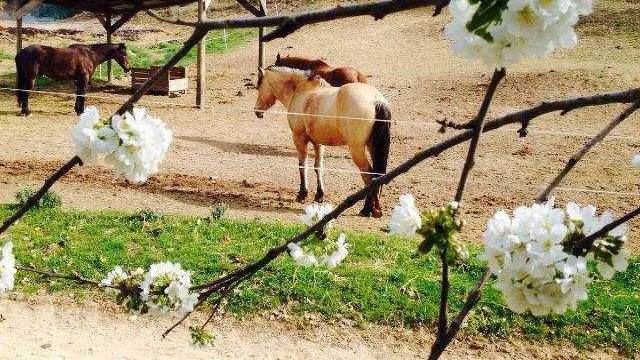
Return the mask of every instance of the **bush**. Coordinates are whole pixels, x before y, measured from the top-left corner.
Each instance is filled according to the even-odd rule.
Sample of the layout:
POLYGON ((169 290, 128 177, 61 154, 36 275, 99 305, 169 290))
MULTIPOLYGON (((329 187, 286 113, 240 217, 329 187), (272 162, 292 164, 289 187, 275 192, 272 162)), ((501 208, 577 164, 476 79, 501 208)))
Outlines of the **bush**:
POLYGON ((214 222, 221 219, 225 214, 229 208, 229 206, 222 202, 214 205, 211 211, 209 219, 213 222, 214 222))
MULTIPOLYGON (((35 207, 38 208, 56 208, 61 207, 62 203, 61 197, 54 191, 47 191, 44 195, 38 202, 35 207)), ((25 205, 29 199, 38 191, 32 188, 22 188, 16 193, 15 197, 17 202, 19 206, 25 205)))

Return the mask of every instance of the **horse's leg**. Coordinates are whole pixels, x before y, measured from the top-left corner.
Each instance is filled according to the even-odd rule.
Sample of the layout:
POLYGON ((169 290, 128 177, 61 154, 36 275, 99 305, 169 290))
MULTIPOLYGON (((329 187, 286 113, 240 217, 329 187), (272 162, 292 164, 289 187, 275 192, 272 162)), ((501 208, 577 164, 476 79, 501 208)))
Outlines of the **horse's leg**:
POLYGON ((75 109, 76 114, 79 115, 83 113, 84 111, 85 103, 86 85, 88 81, 84 78, 82 78, 77 80, 77 84, 76 95, 77 95, 74 109, 75 109))
MULTIPOLYGON (((361 176, 364 182, 365 186, 369 185, 372 179, 371 170, 371 166, 365 152, 365 145, 351 146, 350 144, 349 148, 354 162, 360 171, 361 172, 361 176)), ((372 215, 376 216, 376 213, 374 212, 373 195, 372 191, 367 196, 363 207, 361 211, 360 210, 360 215, 368 217, 372 215)))
POLYGON ((307 148, 309 140, 306 134, 297 134, 293 133, 293 140, 297 150, 298 154, 299 165, 300 183, 300 187, 299 192, 295 201, 302 202, 305 200, 308 195, 307 180, 307 148))
POLYGON ((324 173, 323 166, 324 168, 324 160, 325 146, 321 144, 314 144, 315 161, 314 163, 315 171, 317 179, 317 189, 314 201, 318 202, 322 202, 324 199, 324 181, 323 177, 324 173))
POLYGON ((33 89, 35 85, 35 78, 26 78, 21 89, 26 90, 20 93, 21 107, 21 111, 20 115, 27 116, 31 114, 28 103, 30 94, 29 91, 33 89))

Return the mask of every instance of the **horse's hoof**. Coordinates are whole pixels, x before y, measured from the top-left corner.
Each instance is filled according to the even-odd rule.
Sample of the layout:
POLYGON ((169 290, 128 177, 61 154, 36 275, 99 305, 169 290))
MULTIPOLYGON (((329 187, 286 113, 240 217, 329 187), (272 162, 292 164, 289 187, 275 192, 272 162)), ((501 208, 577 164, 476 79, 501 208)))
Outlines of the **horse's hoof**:
POLYGON ((31 115, 31 112, 29 111, 25 112, 22 112, 18 115, 21 116, 22 116, 26 117, 31 115))
POLYGON ((377 218, 381 218, 383 215, 383 213, 381 209, 374 209, 372 212, 372 217, 377 218))
POLYGON ((359 213, 360 216, 366 217, 370 217, 372 213, 371 209, 363 208, 359 213))
POLYGON ((308 195, 308 191, 300 191, 297 196, 296 199, 296 201, 301 203, 305 201, 308 195))
POLYGON ((324 193, 316 193, 315 198, 314 196, 314 201, 320 203, 324 202, 324 193))

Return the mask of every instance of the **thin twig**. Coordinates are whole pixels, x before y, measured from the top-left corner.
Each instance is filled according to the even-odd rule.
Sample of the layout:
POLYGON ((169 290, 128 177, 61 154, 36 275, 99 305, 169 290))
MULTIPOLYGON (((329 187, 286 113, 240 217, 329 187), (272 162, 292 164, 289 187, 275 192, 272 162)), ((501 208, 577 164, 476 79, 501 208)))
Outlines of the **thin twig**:
POLYGON ((627 118, 634 112, 640 108, 640 100, 636 100, 621 113, 617 116, 598 133, 583 145, 575 154, 571 156, 567 163, 560 173, 552 180, 536 200, 538 202, 542 202, 546 201, 552 192, 561 182, 564 178, 584 156, 587 152, 602 140, 618 125, 627 118))
MULTIPOLYGON (((589 96, 583 96, 560 100, 541 102, 536 106, 529 109, 507 115, 507 117, 516 117, 522 126, 519 132, 521 136, 526 136, 528 126, 530 121, 539 116, 550 112, 561 111, 561 115, 573 110, 585 107, 595 106, 616 103, 630 103, 640 99, 640 88, 635 88, 624 91, 607 93, 589 96)), ((465 129, 469 129, 473 127, 473 121, 462 124, 446 120, 436 121, 441 124, 444 128, 448 127, 461 130, 465 129)))
MULTIPOLYGON (((499 70, 495 70, 480 108, 477 115, 473 121, 473 136, 471 140, 455 197, 455 201, 461 203, 468 178, 475 164, 475 158, 480 138, 483 132, 486 121, 486 116, 491 103, 495 95, 496 90, 500 82, 506 74, 506 70, 502 68, 499 70)), ((442 353, 449 343, 446 339, 449 333, 448 314, 448 297, 450 285, 449 280, 449 272, 446 255, 447 249, 447 245, 441 251, 442 271, 439 314, 438 329, 436 339, 432 345, 430 359, 437 359, 442 353)))
POLYGON ((482 134, 486 121, 486 115, 499 83, 504 77, 507 71, 503 68, 499 70, 495 70, 479 111, 477 116, 473 121, 474 136, 471 140, 469 148, 455 197, 455 201, 461 202, 462 198, 470 172, 475 164, 475 157, 480 138, 482 134))
POLYGON ((40 200, 53 185, 58 180, 72 169, 75 165, 82 165, 82 160, 77 156, 75 156, 48 178, 45 181, 42 187, 33 195, 9 218, 5 220, 0 228, 0 234, 7 230, 10 226, 20 219, 28 210, 37 205, 40 200))
POLYGON ((173 19, 168 19, 157 14, 154 11, 150 10, 146 10, 146 14, 155 19, 161 22, 177 25, 194 27, 198 24, 195 22, 188 22, 181 20, 177 18, 173 19))
POLYGON ((610 231, 632 219, 640 214, 640 207, 639 207, 632 211, 604 226, 594 233, 579 240, 574 244, 573 255, 578 256, 584 256, 588 251, 592 247, 595 240, 606 235, 610 231))
POLYGON ((62 274, 51 272, 46 271, 31 267, 16 266, 16 270, 21 271, 35 273, 41 275, 45 277, 56 278, 64 279, 74 281, 82 284, 86 284, 104 288, 120 289, 119 287, 111 285, 106 285, 102 284, 98 281, 82 277, 76 274, 62 274))

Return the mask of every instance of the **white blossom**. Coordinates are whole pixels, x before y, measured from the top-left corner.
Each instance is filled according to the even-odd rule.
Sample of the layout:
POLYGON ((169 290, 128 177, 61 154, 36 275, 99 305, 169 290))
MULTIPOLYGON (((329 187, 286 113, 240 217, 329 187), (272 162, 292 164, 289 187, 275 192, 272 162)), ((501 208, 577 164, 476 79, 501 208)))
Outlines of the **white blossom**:
POLYGON ((16 269, 15 260, 13 253, 13 243, 10 241, 3 245, 3 246, 0 250, 0 295, 6 292, 11 291, 14 287, 16 269))
POLYGON ((180 264, 168 262, 164 262, 151 265, 140 285, 141 291, 141 298, 149 308, 150 312, 156 314, 167 314, 172 311, 179 310, 183 312, 192 312, 198 300, 198 293, 190 293, 191 281, 190 273, 182 269, 180 264))
MULTIPOLYGON (((301 222, 309 226, 313 225, 319 221, 333 210, 334 206, 330 204, 326 204, 312 203, 314 204, 307 205, 304 210, 305 213, 300 218, 301 222)), ((327 224, 325 226, 325 230, 330 229, 333 225, 333 219, 327 224)))
POLYGON ((149 115, 144 108, 134 108, 132 113, 126 112, 123 116, 113 115, 111 122, 113 128, 117 133, 121 141, 120 146, 112 153, 105 157, 105 161, 113 167, 115 172, 123 174, 129 181, 138 183, 146 181, 148 177, 159 171, 159 165, 164 158, 172 138, 172 133, 162 121, 149 115))
POLYGON ((128 274, 123 270, 122 266, 116 266, 113 270, 109 272, 103 280, 101 280, 100 285, 104 287, 113 286, 118 286, 121 282, 125 281, 129 278, 129 274, 128 274))
MULTIPOLYGON (((480 256, 487 261, 491 272, 498 278, 494 286, 503 293, 507 306, 519 314, 529 311, 536 316, 552 313, 563 313, 569 308, 575 309, 578 302, 587 299, 587 286, 591 281, 586 265, 587 257, 592 257, 593 253, 578 257, 571 254, 572 243, 569 239, 581 238, 596 231, 613 220, 613 215, 608 211, 598 217, 594 206, 568 203, 565 210, 554 207, 553 198, 548 203, 516 208, 511 216, 503 211, 498 211, 488 222, 483 235, 485 250, 480 256)), ((627 269, 629 253, 626 247, 626 226, 622 225, 609 232, 605 238, 596 239, 595 247, 611 251, 612 259, 610 264, 596 257, 598 270, 604 278, 611 278, 616 271, 623 271, 627 269)))
POLYGON ((330 254, 329 255, 325 254, 321 257, 321 263, 325 264, 328 268, 333 268, 339 265, 348 255, 348 249, 349 245, 346 241, 345 234, 341 233, 336 241, 337 249, 330 254))
POLYGON ((134 108, 132 113, 126 112, 123 116, 114 115, 109 122, 101 120, 98 109, 90 105, 80 117, 80 121, 72 128, 72 135, 75 145, 77 155, 85 162, 89 163, 102 159, 113 168, 116 173, 123 174, 130 182, 144 182, 151 175, 159 171, 159 165, 164 158, 172 139, 172 133, 162 121, 149 115, 144 108, 134 108))
POLYGON ((402 234, 402 235, 411 236, 415 235, 417 230, 421 228, 422 222, 420 211, 416 206, 414 197, 409 193, 405 193, 400 196, 398 205, 395 206, 392 212, 390 221, 388 225, 388 228, 391 233, 402 234))
POLYGON ((452 0, 449 6, 453 19, 451 23, 447 25, 445 33, 449 39, 453 40, 452 50, 470 60, 480 59, 488 65, 498 68, 515 63, 526 57, 538 57, 550 55, 555 48, 573 48, 577 43, 577 36, 573 28, 581 16, 590 14, 592 10, 592 0, 509 0, 506 9, 502 11, 500 20, 491 23, 486 27, 486 31, 490 38, 486 39, 468 30, 467 26, 474 14, 478 10, 479 4, 471 5, 469 0, 452 0))
POLYGON ((631 165, 635 167, 640 168, 640 153, 633 157, 631 161, 631 165))
POLYGON ((287 246, 289 250, 289 253, 292 259, 299 265, 305 267, 311 266, 318 265, 318 261, 315 256, 316 255, 306 253, 297 243, 289 243, 287 246))

